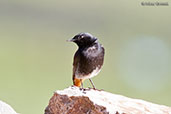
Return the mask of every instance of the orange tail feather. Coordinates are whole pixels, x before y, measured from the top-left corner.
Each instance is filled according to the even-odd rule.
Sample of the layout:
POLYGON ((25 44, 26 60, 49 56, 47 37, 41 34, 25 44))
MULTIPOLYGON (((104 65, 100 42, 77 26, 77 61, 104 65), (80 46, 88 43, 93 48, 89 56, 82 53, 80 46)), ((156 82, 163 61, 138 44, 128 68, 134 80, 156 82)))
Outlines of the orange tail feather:
POLYGON ((74 78, 73 80, 73 84, 76 86, 81 87, 81 85, 83 81, 84 80, 80 79, 74 78))

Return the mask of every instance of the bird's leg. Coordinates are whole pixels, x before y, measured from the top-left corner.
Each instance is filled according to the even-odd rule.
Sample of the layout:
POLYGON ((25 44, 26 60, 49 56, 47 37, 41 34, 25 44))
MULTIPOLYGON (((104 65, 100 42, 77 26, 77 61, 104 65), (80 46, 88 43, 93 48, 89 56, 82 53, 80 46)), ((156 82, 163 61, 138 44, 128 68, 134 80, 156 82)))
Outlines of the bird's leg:
POLYGON ((81 80, 81 87, 83 90, 83 82, 81 80))
POLYGON ((84 90, 83 85, 83 80, 81 79, 79 79, 80 83, 79 81, 80 85, 79 88, 80 86, 80 90, 84 90))
POLYGON ((92 80, 90 78, 89 80, 90 82, 93 87, 93 89, 96 89, 94 84, 92 80))

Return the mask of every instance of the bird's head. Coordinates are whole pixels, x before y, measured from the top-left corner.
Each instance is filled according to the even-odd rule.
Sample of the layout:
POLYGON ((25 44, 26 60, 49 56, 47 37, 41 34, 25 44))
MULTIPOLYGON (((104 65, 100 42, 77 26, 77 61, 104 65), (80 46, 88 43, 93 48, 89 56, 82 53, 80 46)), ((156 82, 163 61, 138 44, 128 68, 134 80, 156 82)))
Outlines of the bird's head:
POLYGON ((97 39, 97 38, 88 33, 80 33, 76 35, 71 39, 67 41, 74 42, 80 47, 85 47, 93 44, 97 39))

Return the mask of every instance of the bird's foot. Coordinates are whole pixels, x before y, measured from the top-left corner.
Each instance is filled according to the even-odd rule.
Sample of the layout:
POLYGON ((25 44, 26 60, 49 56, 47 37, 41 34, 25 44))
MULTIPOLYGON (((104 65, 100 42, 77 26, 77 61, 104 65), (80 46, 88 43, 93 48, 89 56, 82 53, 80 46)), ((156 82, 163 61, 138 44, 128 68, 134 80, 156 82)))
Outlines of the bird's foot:
POLYGON ((104 89, 100 89, 88 87, 89 90, 93 89, 94 90, 100 91, 104 91, 104 89))

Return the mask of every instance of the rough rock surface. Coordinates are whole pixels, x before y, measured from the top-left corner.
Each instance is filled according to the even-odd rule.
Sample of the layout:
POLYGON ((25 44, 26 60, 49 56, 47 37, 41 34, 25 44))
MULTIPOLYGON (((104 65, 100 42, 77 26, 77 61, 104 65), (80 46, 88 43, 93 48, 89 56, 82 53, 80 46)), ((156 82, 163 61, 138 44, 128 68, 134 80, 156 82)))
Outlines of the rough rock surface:
POLYGON ((85 96, 79 97, 77 97, 73 96, 69 97, 66 95, 60 95, 56 93, 55 93, 53 97, 51 99, 49 103, 49 106, 46 108, 45 113, 46 114, 108 114, 110 113, 106 112, 106 108, 101 106, 95 105, 90 101, 88 97, 83 97, 85 96))
POLYGON ((110 93, 103 91, 91 89, 81 89, 77 87, 70 87, 68 88, 60 91, 56 91, 53 96, 50 100, 48 105, 45 110, 45 114, 171 114, 171 107, 169 107, 161 105, 154 104, 146 101, 135 99, 128 98, 123 96, 110 93))

